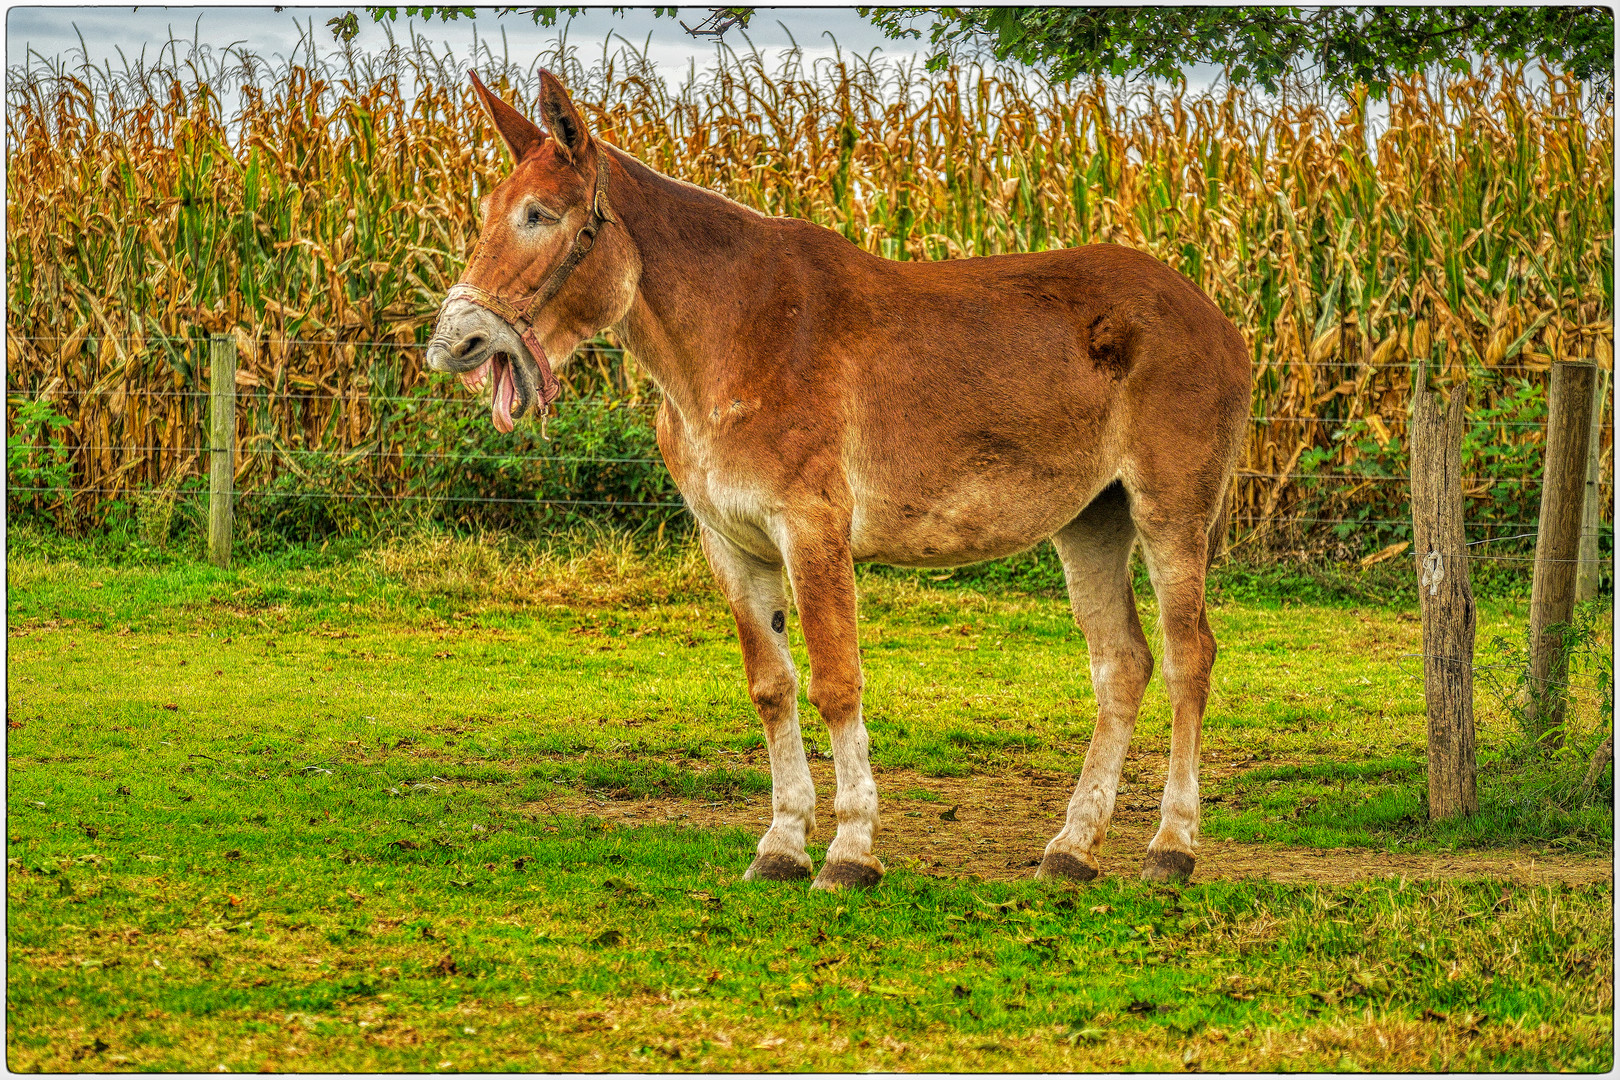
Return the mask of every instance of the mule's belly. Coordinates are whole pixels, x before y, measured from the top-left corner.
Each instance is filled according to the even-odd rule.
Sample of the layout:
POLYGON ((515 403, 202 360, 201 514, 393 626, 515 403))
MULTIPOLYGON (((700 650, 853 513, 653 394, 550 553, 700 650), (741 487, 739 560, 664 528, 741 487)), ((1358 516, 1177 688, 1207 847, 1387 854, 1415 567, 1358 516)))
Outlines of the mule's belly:
POLYGON ((918 477, 896 478, 889 483, 872 483, 873 478, 851 476, 855 507, 850 530, 854 560, 910 567, 952 567, 1003 557, 1031 548, 1074 519, 1113 477, 1088 463, 1076 462, 1047 468, 1038 474, 1009 475, 1004 470, 982 473, 963 472, 935 484, 904 482, 918 477))
MULTIPOLYGON (((856 428, 843 431, 842 450, 830 447, 811 477, 802 462, 795 468, 757 452, 747 453, 706 431, 682 430, 671 413, 660 410, 659 442, 667 463, 692 513, 705 527, 766 563, 784 557, 783 543, 808 521, 837 528, 824 510, 839 504, 847 507, 849 547, 854 560, 910 567, 952 567, 1003 557, 1031 548, 1073 520, 1116 475, 1119 463, 1110 438, 1097 438, 1095 426, 1074 435, 1075 425, 1045 440, 1001 438, 987 447, 985 439, 934 440, 932 447, 921 436, 884 441, 856 428)), ((1036 422, 1036 432, 1061 427, 1036 422)))

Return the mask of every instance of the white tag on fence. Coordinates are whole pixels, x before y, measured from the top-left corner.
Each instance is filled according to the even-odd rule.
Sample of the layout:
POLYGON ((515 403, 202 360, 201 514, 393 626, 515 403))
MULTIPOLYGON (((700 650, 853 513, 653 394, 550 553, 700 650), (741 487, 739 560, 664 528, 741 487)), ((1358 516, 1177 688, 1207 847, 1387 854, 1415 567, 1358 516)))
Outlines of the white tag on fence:
POLYGON ((1431 550, 1422 560, 1422 575, 1420 581, 1420 590, 1427 585, 1431 596, 1437 595, 1438 585, 1443 577, 1443 557, 1438 551, 1431 550))

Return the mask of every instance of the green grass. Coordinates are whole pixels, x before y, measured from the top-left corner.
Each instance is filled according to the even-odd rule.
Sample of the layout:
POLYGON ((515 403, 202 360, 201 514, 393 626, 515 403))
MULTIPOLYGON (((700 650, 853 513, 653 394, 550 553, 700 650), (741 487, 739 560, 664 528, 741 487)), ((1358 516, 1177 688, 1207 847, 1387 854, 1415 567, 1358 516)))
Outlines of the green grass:
POLYGON ((255 823, 201 794, 164 819, 139 797, 102 796, 103 836, 58 828, 14 868, 10 895, 12 1068, 278 1069, 1017 1068, 1380 1068, 1605 1069, 1611 1060, 1610 888, 1508 887, 1490 883, 1380 883, 1334 889, 1223 881, 1176 890, 1117 879, 1089 888, 949 883, 898 870, 876 892, 833 896, 737 882, 752 838, 659 826, 620 831, 577 819, 515 817, 472 798, 412 795, 375 824, 363 794, 323 774, 274 799, 255 823))
MULTIPOLYGON (((1229 600, 1255 604, 1278 604, 1285 599, 1327 607, 1363 605, 1413 606, 1411 559, 1404 557, 1361 568, 1357 563, 1335 563, 1315 553, 1300 552, 1278 558, 1245 559, 1243 548, 1217 564, 1209 582, 1209 594, 1216 603, 1229 600)), ((942 590, 1011 591, 1062 599, 1066 592, 1061 562, 1052 546, 1045 544, 1014 556, 946 571, 918 571, 876 566, 867 569, 869 574, 899 580, 922 578, 942 590)), ((1469 569, 1476 598, 1497 601, 1527 601, 1532 579, 1526 562, 1479 562, 1469 569)), ((1149 589, 1146 569, 1139 557, 1132 562, 1137 593, 1145 594, 1149 589)), ((1496 553, 1529 555, 1531 551, 1501 546, 1496 553)))
MULTIPOLYGON (((1612 888, 1396 881, 1337 887, 1215 881, 1172 890, 1114 878, 1083 888, 941 880, 898 866, 871 894, 830 896, 739 882, 754 836, 669 826, 622 827, 535 810, 550 790, 711 800, 768 791, 769 777, 733 756, 761 745, 727 614, 690 549, 654 554, 610 543, 572 552, 411 537, 376 549, 290 550, 221 572, 167 552, 114 551, 23 534, 8 564, 9 1064, 15 1069, 829 1069, 1606 1069, 1612 1060, 1612 888)), ((1466 825, 1434 829, 1422 817, 1424 743, 1413 612, 1271 599, 1219 602, 1211 616, 1223 647, 1205 738, 1206 754, 1235 765, 1206 783, 1205 836, 1327 846, 1448 849, 1519 842, 1609 855, 1608 806, 1516 806, 1506 722, 1481 713, 1484 812, 1466 825)), ((1036 595, 936 588, 926 577, 863 574, 862 627, 873 757, 905 798, 924 790, 905 777, 1079 769, 1093 717, 1083 642, 1060 602, 1036 595)), ((1155 679, 1135 741, 1153 756, 1168 748, 1163 690, 1155 679)), ((1480 627, 1522 625, 1522 611, 1508 601, 1481 603, 1480 627)), ((806 739, 821 753, 827 737, 806 704, 806 739)))

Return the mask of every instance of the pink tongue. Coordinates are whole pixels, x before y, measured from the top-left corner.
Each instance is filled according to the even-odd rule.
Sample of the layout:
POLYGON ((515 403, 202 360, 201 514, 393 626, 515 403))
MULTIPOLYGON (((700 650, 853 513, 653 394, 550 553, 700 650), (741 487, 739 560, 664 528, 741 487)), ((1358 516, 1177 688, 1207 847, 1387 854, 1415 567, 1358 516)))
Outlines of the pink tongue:
POLYGON ((492 360, 494 375, 494 386, 492 396, 492 420, 496 428, 503 433, 510 433, 514 428, 511 411, 517 404, 518 396, 513 377, 510 363, 502 357, 497 357, 492 360))

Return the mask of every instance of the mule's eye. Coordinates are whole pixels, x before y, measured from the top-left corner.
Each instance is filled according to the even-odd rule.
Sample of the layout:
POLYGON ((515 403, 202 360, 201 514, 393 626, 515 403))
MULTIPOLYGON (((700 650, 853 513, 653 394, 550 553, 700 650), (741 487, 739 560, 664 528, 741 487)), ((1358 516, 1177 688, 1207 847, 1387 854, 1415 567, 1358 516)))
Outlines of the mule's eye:
POLYGON ((541 212, 535 208, 531 208, 528 213, 527 221, 528 227, 536 227, 542 222, 543 218, 541 212))
POLYGON ((542 207, 537 205, 530 205, 526 212, 526 226, 534 229, 542 224, 554 223, 558 218, 542 207))

